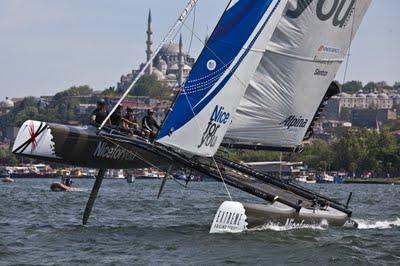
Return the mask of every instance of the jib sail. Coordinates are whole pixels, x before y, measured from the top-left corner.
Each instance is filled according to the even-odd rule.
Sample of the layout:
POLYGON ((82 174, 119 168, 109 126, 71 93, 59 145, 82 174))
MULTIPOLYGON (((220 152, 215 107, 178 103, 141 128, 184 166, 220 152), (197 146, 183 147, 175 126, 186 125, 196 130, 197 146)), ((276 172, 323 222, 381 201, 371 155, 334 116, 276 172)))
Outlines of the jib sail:
POLYGON ((252 77, 250 83, 233 119, 233 122, 223 142, 227 145, 263 149, 292 150, 297 148, 302 142, 316 113, 350 46, 352 40, 372 0, 289 0, 283 16, 278 25, 255 73, 252 77))
POLYGON ((157 141, 161 143, 191 154, 203 156, 213 156, 218 148, 231 122, 232 116, 235 112, 240 100, 243 96, 250 79, 259 64, 267 44, 271 37, 286 5, 287 0, 235 0, 230 2, 192 70, 182 88, 157 137, 157 141))

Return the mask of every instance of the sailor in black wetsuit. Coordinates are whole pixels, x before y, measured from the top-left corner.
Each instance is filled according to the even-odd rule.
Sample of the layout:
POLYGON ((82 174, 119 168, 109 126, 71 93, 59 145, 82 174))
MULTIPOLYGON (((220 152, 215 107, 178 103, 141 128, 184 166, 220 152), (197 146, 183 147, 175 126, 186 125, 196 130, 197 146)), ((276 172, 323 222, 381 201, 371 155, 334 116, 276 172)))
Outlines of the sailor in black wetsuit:
MULTIPOLYGON (((91 124, 93 124, 97 126, 101 125, 108 115, 108 112, 106 108, 105 101, 101 99, 97 103, 97 108, 92 112, 91 119, 91 124)), ((109 120, 107 123, 109 124, 109 120)))
POLYGON ((116 128, 121 128, 122 126, 122 114, 123 106, 121 105, 119 105, 115 111, 110 117, 111 125, 116 128))
POLYGON ((140 136, 142 135, 140 129, 139 131, 139 126, 137 120, 133 114, 133 109, 132 109, 128 107, 126 110, 126 114, 125 115, 122 119, 122 121, 124 129, 128 130, 131 134, 139 135, 140 136))
POLYGON ((157 130, 161 129, 159 125, 153 117, 154 113, 154 111, 150 109, 149 109, 147 114, 142 120, 142 127, 144 131, 145 131, 147 136, 149 136, 149 139, 152 140, 154 139, 157 133, 157 130))

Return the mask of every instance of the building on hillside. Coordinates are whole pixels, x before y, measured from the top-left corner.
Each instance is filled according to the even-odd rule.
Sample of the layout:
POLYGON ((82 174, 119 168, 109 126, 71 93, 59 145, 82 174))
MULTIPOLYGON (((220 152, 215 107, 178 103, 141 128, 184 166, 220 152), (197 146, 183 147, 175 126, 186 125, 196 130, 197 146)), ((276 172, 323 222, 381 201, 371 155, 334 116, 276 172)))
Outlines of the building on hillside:
MULTIPOLYGON (((183 45, 182 36, 181 36, 178 44, 172 42, 164 45, 157 56, 146 70, 146 75, 153 75, 167 87, 173 89, 179 88, 187 77, 193 66, 195 61, 184 49, 183 45)), ((141 71, 142 71, 146 63, 142 63, 138 69, 134 69, 129 74, 121 76, 120 80, 117 85, 118 91, 126 90, 141 71)), ((152 26, 152 21, 151 10, 148 16, 148 24, 146 34, 147 34, 146 47, 146 56, 148 62, 153 55, 153 42, 152 37, 153 33, 152 26)))
POLYGON ((375 128, 379 128, 383 125, 387 124, 388 122, 397 120, 397 114, 395 110, 385 109, 353 109, 352 112, 352 124, 357 127, 375 128))
POLYGON ((395 95, 389 96, 388 94, 382 93, 379 94, 373 93, 364 94, 361 90, 357 94, 353 94, 341 93, 333 97, 329 100, 324 112, 324 118, 331 120, 340 120, 343 108, 354 110, 373 109, 378 110, 382 110, 393 109, 397 100, 400 104, 400 95, 395 95))
POLYGON ((8 127, 4 130, 3 131, 3 138, 8 142, 9 142, 15 139, 18 133, 19 129, 19 127, 18 127, 10 126, 12 127, 8 127))
MULTIPOLYGON (((133 97, 125 99, 122 103, 124 110, 128 107, 133 109, 134 115, 138 118, 142 118, 147 112, 150 109, 154 111, 156 120, 160 122, 162 121, 166 113, 170 107, 172 103, 170 100, 160 100, 148 97, 149 96, 142 96, 140 97, 133 97)), ((114 106, 118 102, 119 98, 106 98, 106 103, 109 107, 114 106)))
POLYGON ((14 102, 7 97, 6 98, 4 101, 0 102, 0 115, 2 115, 7 114, 13 107, 14 109, 14 102))

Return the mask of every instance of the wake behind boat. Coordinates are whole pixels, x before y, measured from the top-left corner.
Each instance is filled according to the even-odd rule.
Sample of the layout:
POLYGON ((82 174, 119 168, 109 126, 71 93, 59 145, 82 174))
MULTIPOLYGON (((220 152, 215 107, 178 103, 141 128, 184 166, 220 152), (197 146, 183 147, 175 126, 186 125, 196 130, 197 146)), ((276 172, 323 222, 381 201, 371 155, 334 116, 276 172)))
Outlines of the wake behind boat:
POLYGON ((371 1, 343 1, 330 6, 323 1, 265 0, 231 0, 174 101, 158 133, 130 135, 108 125, 109 119, 140 78, 150 66, 163 45, 174 36, 198 1, 191 0, 184 11, 114 108, 97 126, 75 127, 37 121, 28 121, 23 124, 14 143, 13 152, 19 155, 61 163, 98 168, 99 172, 84 212, 83 224, 87 223, 107 168, 137 168, 154 167, 164 171, 168 174, 163 178, 158 196, 160 196, 167 179, 174 170, 187 169, 209 176, 265 200, 267 204, 259 204, 235 202, 227 189, 230 200, 221 205, 214 219, 210 232, 240 231, 272 221, 284 224, 289 222, 302 223, 318 223, 325 221, 332 225, 342 226, 348 223, 357 226, 351 219, 352 212, 349 208, 350 195, 346 203, 341 203, 292 183, 268 176, 249 167, 216 154, 221 144, 228 148, 273 150, 293 152, 301 151, 303 141, 312 137, 314 123, 319 117, 328 99, 340 91, 337 85, 332 83, 371 1))

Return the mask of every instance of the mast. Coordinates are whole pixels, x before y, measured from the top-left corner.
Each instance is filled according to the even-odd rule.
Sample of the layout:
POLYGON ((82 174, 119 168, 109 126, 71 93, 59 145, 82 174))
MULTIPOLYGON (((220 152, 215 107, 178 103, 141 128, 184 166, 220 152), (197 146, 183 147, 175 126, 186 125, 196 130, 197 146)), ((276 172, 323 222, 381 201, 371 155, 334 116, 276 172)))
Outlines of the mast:
POLYGON ((151 66, 153 61, 165 43, 167 43, 172 38, 174 34, 180 26, 186 20, 190 13, 198 2, 198 0, 190 0, 187 4, 185 8, 180 15, 178 19, 173 26, 165 36, 162 41, 147 61, 143 68, 136 77, 128 88, 124 93, 120 99, 113 108, 109 114, 100 126, 98 130, 101 130, 110 118, 117 108, 123 101, 128 95, 140 78, 145 74, 147 69, 151 66))

